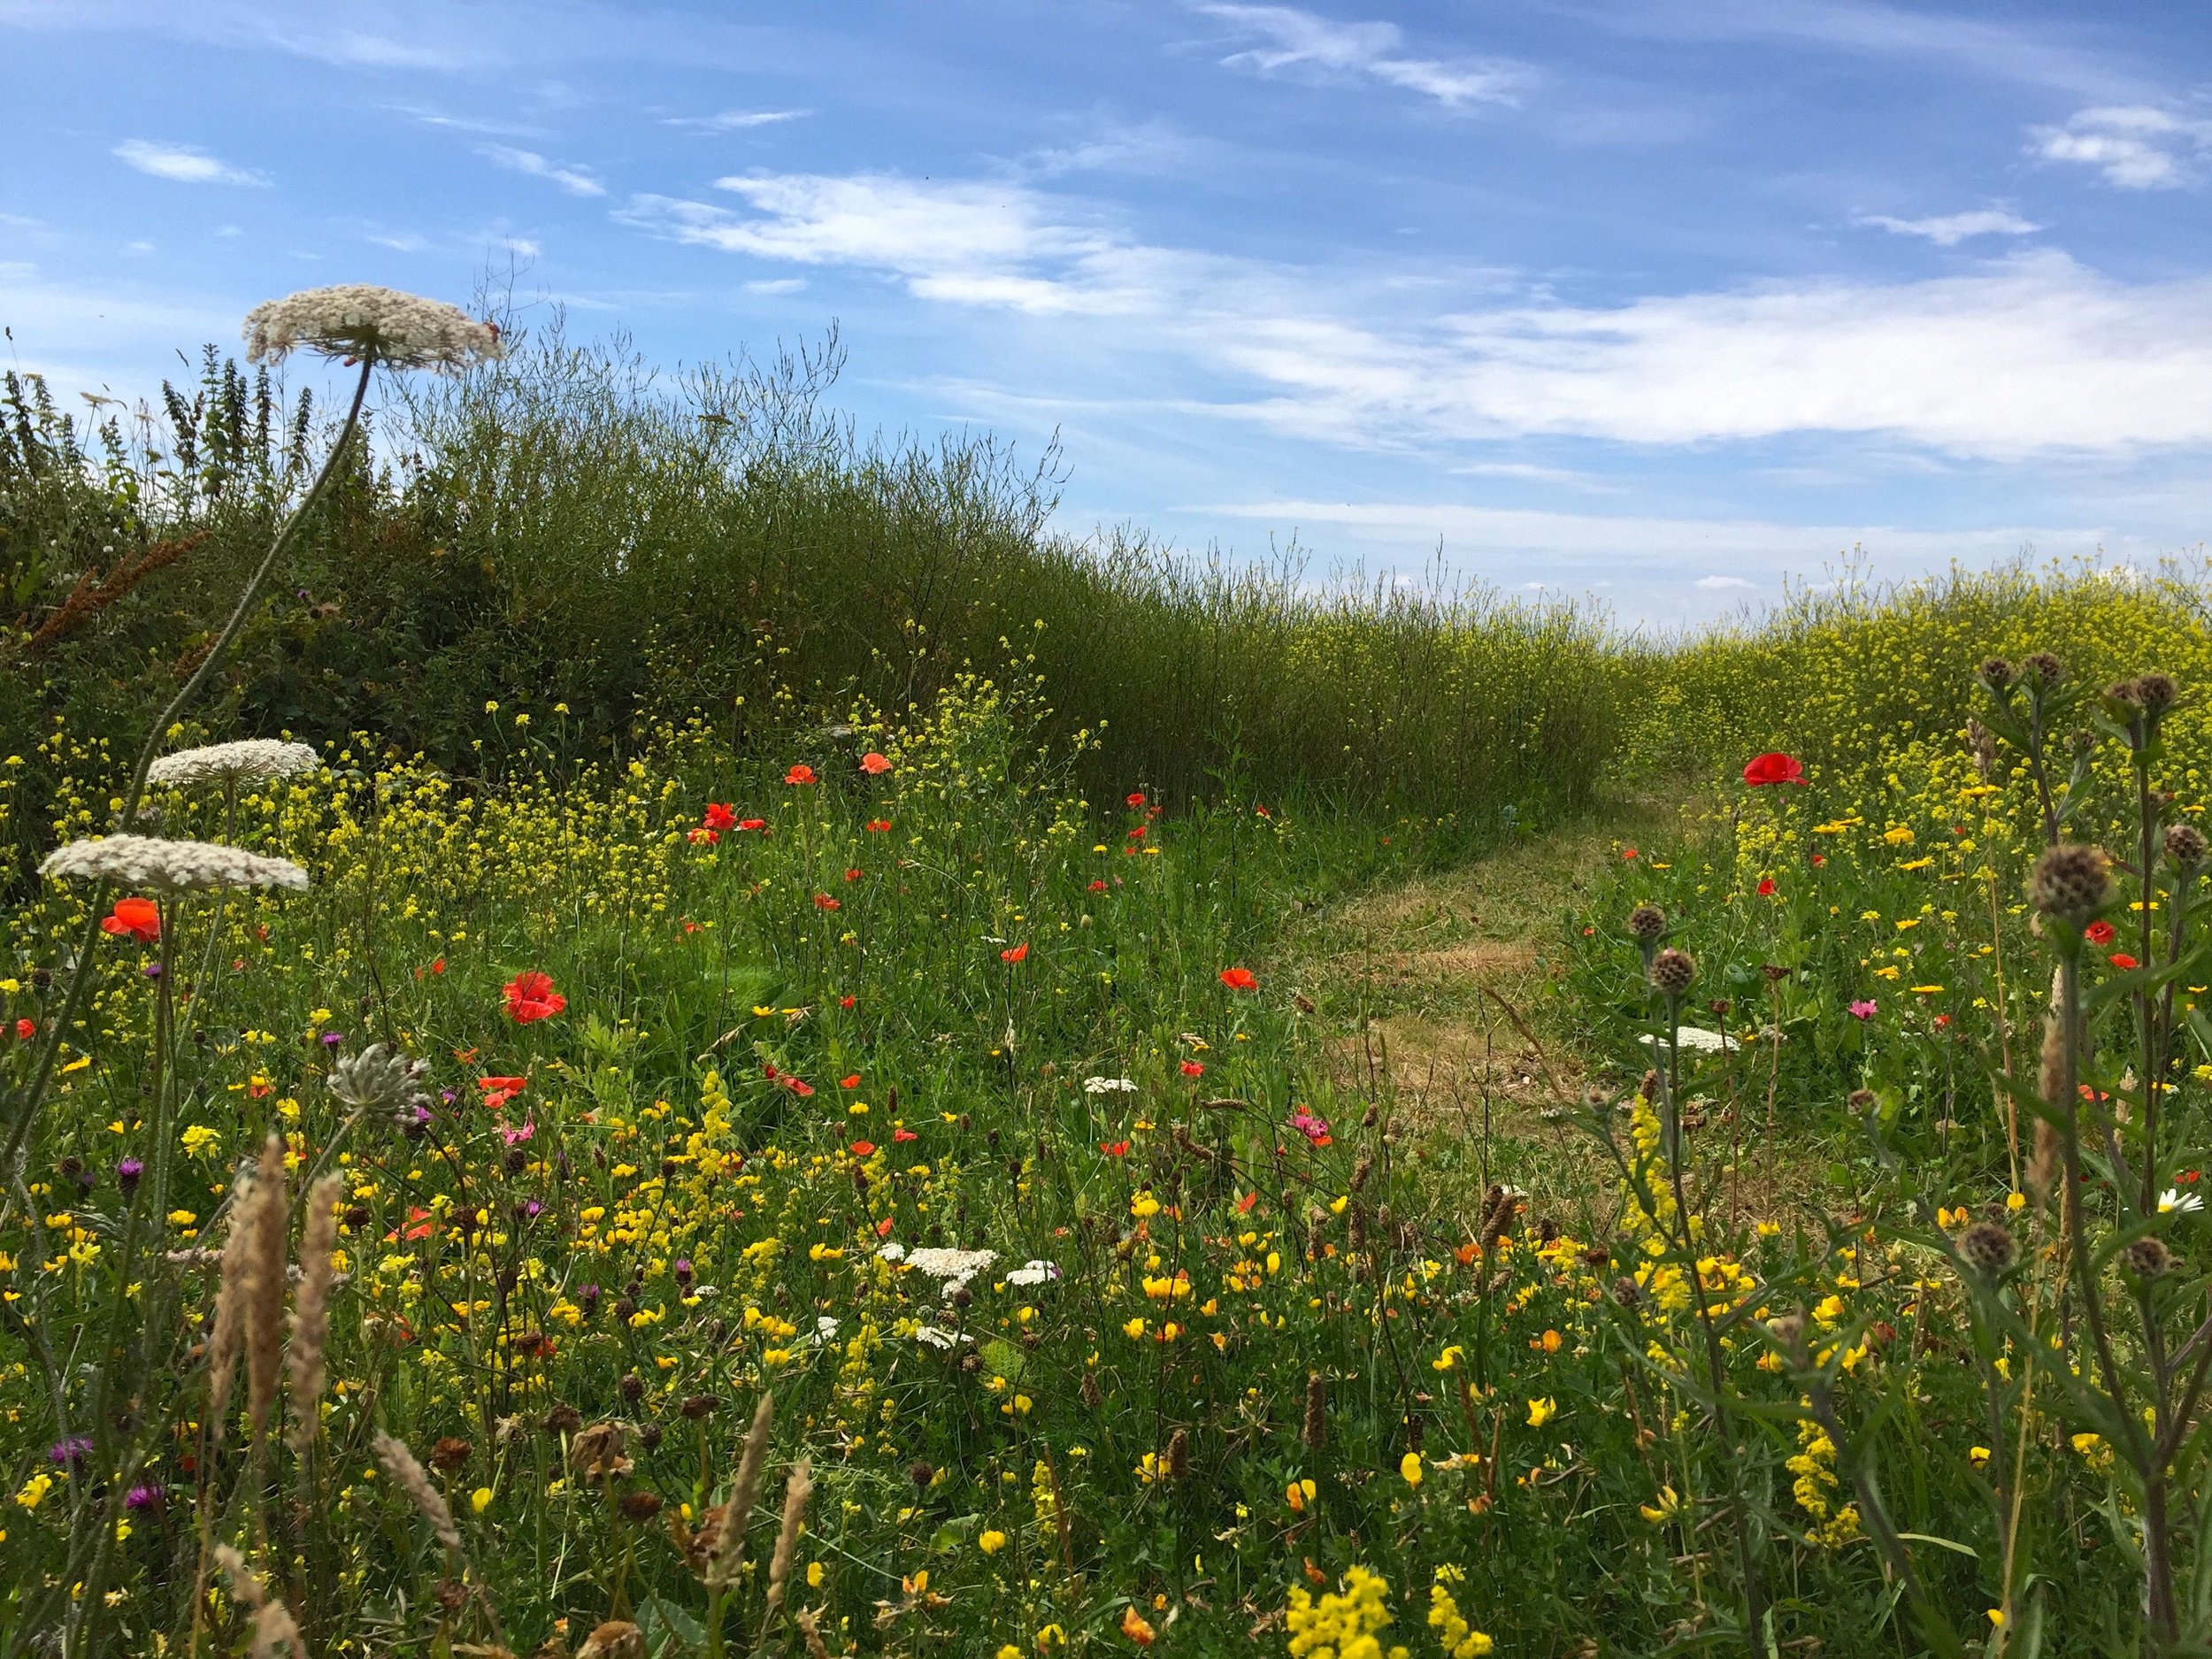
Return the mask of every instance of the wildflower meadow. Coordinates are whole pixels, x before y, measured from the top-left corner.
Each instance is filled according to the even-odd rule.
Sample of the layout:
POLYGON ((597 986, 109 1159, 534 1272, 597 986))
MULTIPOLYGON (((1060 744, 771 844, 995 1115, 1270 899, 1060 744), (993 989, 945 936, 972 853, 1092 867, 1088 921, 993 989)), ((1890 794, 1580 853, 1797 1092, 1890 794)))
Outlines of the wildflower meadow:
POLYGON ((0 784, 0 1554, 5 1654, 567 1655, 1283 1653, 1306 1659, 1692 1654, 2183 1655, 2212 1646, 2208 1014, 2206 639, 2194 574, 2021 569, 1811 599, 1761 624, 1654 647, 1563 611, 1334 596, 1062 547, 981 456, 845 449, 802 363, 664 401, 432 301, 338 288, 263 306, 248 323, 259 381, 216 360, 155 440, 72 423, 19 380, 0 466, 0 571, 12 581, 0 784), (1441 1107, 1371 1063, 1375 988, 1311 949, 1314 926, 1417 876, 1580 838, 1601 847, 1600 874, 1562 880, 1523 981, 1477 986, 1514 1037, 1517 1085, 1441 1107), (342 362, 354 401, 328 419, 265 378, 290 350, 342 362), (585 569, 584 526, 630 537, 642 566, 585 569), (539 465, 587 433, 628 472, 539 465), (773 541, 794 511, 851 540, 773 541), (452 603, 416 611, 407 566, 452 603))

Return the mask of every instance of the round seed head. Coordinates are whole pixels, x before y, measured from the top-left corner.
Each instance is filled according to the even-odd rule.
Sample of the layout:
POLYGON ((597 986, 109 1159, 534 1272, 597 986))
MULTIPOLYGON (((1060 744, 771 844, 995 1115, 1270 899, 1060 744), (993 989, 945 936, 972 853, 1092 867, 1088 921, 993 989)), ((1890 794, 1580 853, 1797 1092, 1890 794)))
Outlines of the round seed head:
POLYGON ((2163 850, 2169 863, 2183 870, 2193 870, 2204 862, 2208 852, 2208 841, 2205 833, 2191 823, 2177 823, 2167 827, 2163 838, 2163 850))
POLYGON ((2063 676, 2063 670, 2059 659, 2050 652, 2036 652, 2024 658, 2021 665, 2027 681, 2047 689, 2058 686, 2063 676))
POLYGON ((2086 923, 2110 901, 2111 885, 2108 859, 2100 849, 2076 843, 2065 843, 2047 849, 2037 862, 2030 884, 2030 900, 2039 911, 2078 926, 2086 923))
POLYGON ((2175 1253, 2158 1237, 2152 1235, 2134 1240, 2122 1253, 2124 1262, 2131 1271, 2144 1279, 2156 1279, 2172 1270, 2178 1263, 2175 1253))
POLYGON ((1650 980, 1654 987, 1671 996, 1679 996, 1687 991, 1694 979, 1696 972, 1694 961, 1688 953, 1674 948, 1661 950, 1654 958, 1650 969, 1650 980))
POLYGON ((2139 699, 2146 712, 2154 717, 2162 715, 2174 704, 2177 697, 2177 687, 2171 676, 2154 670, 2140 676, 2134 682, 2139 699))
POLYGON ((1631 912, 1627 919, 1628 930, 1632 936, 1642 941, 1655 940, 1664 933, 1667 920, 1663 910, 1655 903, 1639 903, 1631 912))
POLYGON ((1978 667, 1978 679, 1992 693, 2001 695, 2009 689, 2018 678, 2018 672, 2009 661, 2001 657, 1993 657, 1985 660, 1978 667))
POLYGON ((1997 1222, 1979 1221, 1967 1227, 1958 1238, 1957 1248, 1961 1257, 1978 1273, 1993 1279, 2008 1270, 2017 1257, 2017 1244, 2008 1231, 1997 1222))

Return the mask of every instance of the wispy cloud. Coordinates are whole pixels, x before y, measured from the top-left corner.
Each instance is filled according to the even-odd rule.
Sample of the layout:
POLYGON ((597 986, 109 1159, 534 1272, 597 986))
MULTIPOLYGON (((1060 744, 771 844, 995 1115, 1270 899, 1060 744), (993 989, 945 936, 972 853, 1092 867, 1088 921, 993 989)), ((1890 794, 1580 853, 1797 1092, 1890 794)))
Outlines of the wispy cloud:
POLYGON ((1451 108, 1474 103, 1512 103, 1530 85, 1533 74, 1526 65, 1499 58, 1434 58, 1412 56, 1404 51, 1402 30, 1386 21, 1339 22, 1296 7, 1202 0, 1194 8, 1256 43, 1222 58, 1224 65, 1268 73, 1292 71, 1325 78, 1367 79, 1425 96, 1451 108))
POLYGON ((1494 273, 1433 272, 1410 288, 1394 268, 1349 275, 1159 246, 1135 240, 1080 202, 1020 185, 856 175, 757 174, 720 180, 744 209, 660 196, 635 197, 618 217, 661 235, 762 259, 890 273, 919 299, 1039 316, 1123 319, 1130 349, 1178 356, 1210 393, 1190 408, 1339 443, 1364 446, 1559 435, 1651 446, 1756 440, 1803 432, 1892 438, 1943 453, 2002 457, 2065 449, 2118 454, 2143 445, 2212 444, 2212 278, 2133 284, 2110 279, 2055 251, 2020 255, 1969 273, 1916 281, 1800 280, 1576 306, 1541 296, 1499 305, 1494 273))
POLYGON ((761 111, 733 110, 703 117, 664 117, 664 125, 706 134, 726 133, 755 129, 803 119, 812 112, 805 108, 761 111))
POLYGON ((133 139, 116 143, 111 153, 134 169, 155 177, 179 182, 199 184, 215 183, 239 186, 266 186, 271 180, 263 173, 230 165, 196 148, 133 139))
POLYGON ((1709 591, 1740 589, 1747 590, 1755 588, 1756 584, 1745 578, 1725 575, 1709 575, 1696 580, 1694 585, 1700 589, 1709 591))
POLYGON ((479 147, 479 153, 503 168, 551 181, 568 193, 580 196, 595 197, 605 195, 605 188, 595 178, 580 170, 556 165, 540 153, 503 144, 488 144, 479 147))
POLYGON ((2103 105, 2079 111, 2062 127, 2040 127, 2031 130, 2030 152, 2042 159, 2092 165, 2100 169, 2108 183, 2127 189, 2175 188, 2197 180, 2212 157, 2212 119, 2185 118, 2147 104, 2103 105))
POLYGON ((1933 217, 1905 219, 1877 214, 1862 215, 1854 222, 1901 234, 1922 237, 1947 248, 1970 238, 1991 234, 2022 235, 2035 233, 2043 227, 2006 210, 1985 209, 1933 217))

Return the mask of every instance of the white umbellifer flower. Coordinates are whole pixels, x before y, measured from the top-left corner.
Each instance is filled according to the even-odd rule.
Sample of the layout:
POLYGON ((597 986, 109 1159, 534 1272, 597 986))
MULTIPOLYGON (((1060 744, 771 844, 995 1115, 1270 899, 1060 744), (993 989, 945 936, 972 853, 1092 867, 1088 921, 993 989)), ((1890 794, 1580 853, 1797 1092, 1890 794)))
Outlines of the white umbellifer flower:
POLYGON ((180 750, 157 759, 148 772, 149 785, 192 787, 203 784, 236 785, 258 783, 311 770, 319 763, 316 751, 309 745, 269 739, 250 739, 180 750))
POLYGON ((939 1349, 949 1350, 962 1343, 972 1340, 964 1334, 923 1325, 913 1333, 916 1340, 939 1349))
POLYGON ((996 1252, 988 1249, 968 1251, 951 1248, 926 1248, 913 1250, 907 1258, 910 1265, 930 1277, 955 1283, 962 1283, 991 1267, 998 1258, 996 1252))
POLYGON ((1055 1263, 1044 1260, 1031 1260, 1020 1268, 1008 1272, 1006 1282, 1010 1285, 1025 1288, 1036 1286, 1060 1278, 1060 1271, 1055 1263))
POLYGON ((1082 1087, 1087 1094, 1099 1095, 1112 1093, 1135 1093, 1138 1087, 1133 1080, 1125 1078, 1109 1078, 1102 1076, 1094 1076, 1084 1079, 1082 1087))
MULTIPOLYGON (((1686 1051, 1710 1052, 1727 1050, 1737 1046, 1734 1040, 1721 1033, 1690 1025, 1678 1027, 1678 1036, 1680 1047, 1686 1051)), ((1664 1047, 1663 1038, 1647 1033, 1642 1041, 1654 1048, 1664 1047)))
POLYGON ((375 285, 349 284, 309 289, 257 305, 247 317, 244 333, 250 361, 279 360, 299 346, 331 358, 369 359, 396 368, 430 367, 451 371, 503 354, 499 331, 449 304, 375 285))
POLYGON ((263 856, 219 843, 119 834, 68 843, 47 856, 41 865, 42 873, 64 879, 112 879, 134 887, 171 892, 268 887, 303 890, 311 884, 306 871, 287 859, 263 856))
POLYGON ((895 1263, 903 1259, 906 1254, 904 1246, 895 1240, 882 1245, 878 1252, 879 1256, 887 1261, 895 1263))

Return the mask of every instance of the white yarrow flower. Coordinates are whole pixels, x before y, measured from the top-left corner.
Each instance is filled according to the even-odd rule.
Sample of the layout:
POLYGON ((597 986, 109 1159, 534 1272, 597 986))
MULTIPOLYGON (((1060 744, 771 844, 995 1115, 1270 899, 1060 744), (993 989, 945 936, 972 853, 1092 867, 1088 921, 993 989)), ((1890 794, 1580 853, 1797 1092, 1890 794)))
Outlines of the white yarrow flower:
POLYGON ((1100 1095, 1110 1093, 1135 1093, 1138 1086, 1133 1080, 1125 1078, 1110 1078, 1101 1076, 1094 1076, 1084 1079, 1082 1086, 1087 1094, 1100 1095))
POLYGON ((1019 1268, 1010 1271, 1005 1281, 1010 1285, 1025 1288, 1033 1286, 1060 1278, 1060 1271, 1055 1263, 1044 1260, 1031 1260, 1019 1268))
POLYGON ((878 1252, 879 1257, 888 1262, 896 1263, 903 1259, 906 1253, 904 1245, 895 1240, 892 1240, 882 1245, 878 1252))
POLYGON ((940 1248, 925 1248, 912 1250, 907 1257, 909 1265, 929 1277, 956 1284, 962 1283, 991 1267, 998 1258, 996 1252, 987 1249, 969 1251, 940 1248))
POLYGON ((204 784, 250 785, 313 770, 319 763, 316 750, 305 744, 267 739, 250 739, 180 750, 155 760, 148 773, 149 786, 189 788, 204 784))
MULTIPOLYGON (((1729 1050, 1738 1046, 1733 1039, 1721 1033, 1691 1025, 1678 1027, 1678 1042, 1683 1050, 1695 1052, 1713 1052, 1729 1050)), ((1664 1038, 1653 1033, 1646 1033, 1642 1040, 1655 1048, 1665 1047, 1664 1038)))
POLYGON ((961 1343, 972 1340, 962 1333, 927 1325, 920 1325, 913 1333, 916 1340, 941 1350, 949 1350, 961 1343))
POLYGON ((41 866, 42 873, 65 879, 111 879, 132 887, 165 892, 269 887, 303 890, 311 885, 307 872, 292 862, 219 843, 117 833, 100 839, 70 842, 49 855, 41 866))
POLYGON ((2203 1196, 2194 1193, 2184 1194, 2177 1188, 2170 1187, 2162 1191, 2159 1199, 2159 1210, 2161 1213, 2175 1213, 2192 1214, 2202 1211, 2205 1206, 2203 1196))
POLYGON ((277 361, 301 346, 335 359, 372 359, 396 368, 429 367, 453 371, 504 353, 497 329, 449 304, 375 285, 349 284, 309 289, 257 306, 247 316, 244 333, 250 361, 277 361))

